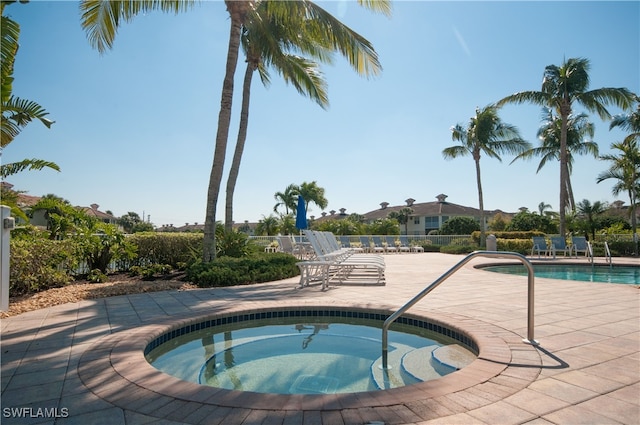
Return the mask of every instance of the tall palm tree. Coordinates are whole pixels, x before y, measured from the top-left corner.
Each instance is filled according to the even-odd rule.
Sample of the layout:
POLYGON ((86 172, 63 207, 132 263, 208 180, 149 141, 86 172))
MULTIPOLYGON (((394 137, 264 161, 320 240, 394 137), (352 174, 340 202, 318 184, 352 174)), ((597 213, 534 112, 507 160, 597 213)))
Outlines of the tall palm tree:
POLYGON ((553 109, 561 120, 560 147, 559 153, 560 165, 560 193, 559 210, 560 226, 559 230, 561 235, 566 235, 566 225, 565 221, 566 211, 569 205, 567 188, 568 174, 568 160, 567 139, 569 117, 573 112, 574 103, 579 103, 588 111, 597 113, 603 120, 611 117, 604 105, 613 104, 623 109, 628 109, 633 99, 632 93, 627 88, 602 88, 588 91, 590 62, 584 58, 571 58, 564 61, 561 66, 550 65, 545 68, 541 91, 524 91, 510 95, 502 99, 496 104, 500 107, 508 103, 532 103, 553 109))
MULTIPOLYGON (((0 129, 0 156, 3 149, 11 143, 21 132, 24 127, 37 119, 48 128, 55 122, 47 118, 48 112, 41 106, 35 102, 17 97, 12 94, 13 72, 16 55, 19 47, 18 43, 20 31, 19 24, 4 14, 4 9, 7 4, 3 1, 0 5, 1 20, 0 24, 1 42, 1 67, 0 71, 1 87, 1 107, 2 111, 0 129)), ((25 170, 40 170, 44 168, 50 168, 60 172, 59 166, 53 162, 37 159, 25 159, 18 162, 9 163, 0 165, 0 179, 4 179, 9 176, 25 170)))
POLYGON ((483 194, 481 181, 480 160, 482 152, 489 157, 501 160, 500 153, 518 154, 530 148, 530 144, 522 139, 516 127, 502 122, 499 118, 495 104, 481 108, 476 109, 476 115, 472 117, 466 128, 459 124, 452 128, 452 140, 460 142, 458 145, 445 148, 442 152, 445 159, 452 159, 470 154, 475 163, 480 215, 481 247, 485 244, 486 237, 485 232, 483 194))
POLYGON ((350 45, 362 52, 364 67, 359 68, 354 56, 345 55, 355 69, 367 76, 378 73, 381 67, 374 49, 369 42, 311 2, 292 2, 291 13, 285 25, 275 16, 269 16, 269 10, 273 8, 273 2, 262 2, 257 5, 255 16, 244 23, 241 44, 246 55, 247 66, 245 73, 238 136, 226 186, 225 227, 227 231, 232 230, 233 220, 233 197, 247 134, 251 83, 254 72, 258 70, 263 84, 270 84, 269 66, 273 67, 287 82, 292 84, 299 92, 317 102, 323 109, 328 106, 327 85, 315 62, 299 56, 295 52, 309 55, 315 60, 331 63, 331 50, 338 50, 341 46, 350 45), (312 9, 319 18, 309 19, 307 9, 312 9), (326 27, 328 22, 332 24, 329 31, 326 27))
MULTIPOLYGON (((566 186, 568 201, 568 207, 572 212, 575 208, 575 202, 570 179, 574 162, 574 154, 588 154, 597 159, 599 152, 598 144, 591 140, 595 131, 594 125, 589 122, 586 114, 568 116, 567 133, 567 141, 566 186)), ((538 130, 537 135, 542 144, 538 147, 530 149, 515 157, 512 163, 519 159, 530 159, 536 156, 542 157, 536 172, 537 173, 550 161, 558 161, 560 156, 561 119, 555 115, 553 109, 543 108, 543 121, 538 130)))
POLYGON ((637 205, 640 194, 640 149, 638 145, 640 143, 637 138, 630 137, 626 137, 624 141, 611 144, 611 149, 619 151, 618 155, 612 154, 604 155, 600 157, 602 160, 609 161, 610 165, 609 169, 599 174, 596 181, 599 183, 605 180, 612 179, 617 180, 612 188, 612 192, 615 196, 622 192, 626 191, 629 197, 630 203, 630 217, 634 239, 634 254, 638 255, 637 246, 637 205))
POLYGON ((634 101, 636 104, 636 108, 633 112, 626 114, 619 114, 614 116, 610 124, 610 129, 618 127, 630 133, 625 137, 625 141, 632 139, 636 140, 640 138, 640 96, 634 93, 634 101))
MULTIPOLYGON (((234 76, 239 53, 241 31, 247 17, 255 12, 257 1, 251 0, 225 0, 225 4, 230 17, 230 27, 225 74, 223 83, 213 160, 207 193, 204 234, 203 262, 214 260, 216 253, 215 235, 216 211, 226 153, 232 105, 234 76)), ((171 11, 175 13, 188 9, 194 5, 195 0, 126 0, 120 1, 98 0, 81 0, 80 6, 82 26, 87 33, 91 45, 103 52, 112 47, 120 21, 130 21, 136 14, 154 10, 171 11)), ((271 13, 284 20, 291 16, 289 9, 299 2, 273 2, 274 7, 271 13)), ((389 11, 391 6, 387 0, 357 0, 360 4, 372 10, 389 11)), ((352 44, 342 47, 357 59, 361 59, 361 53, 354 50, 352 44)), ((332 25, 328 24, 326 28, 330 30, 332 25)), ((302 3, 311 3, 306 0, 302 3)))
POLYGON ((316 180, 311 182, 303 182, 297 189, 297 195, 301 195, 307 204, 307 211, 309 211, 309 204, 313 203, 322 209, 326 209, 328 202, 325 196, 325 189, 317 185, 316 180))
POLYGON ((273 212, 278 213, 280 207, 284 207, 285 211, 284 215, 290 214, 290 211, 295 210, 296 206, 296 198, 297 200, 296 190, 297 186, 294 184, 289 184, 285 189, 283 193, 279 191, 274 194, 274 198, 278 201, 273 208, 273 212))
POLYGON ((278 201, 273 209, 274 212, 278 212, 279 207, 284 206, 285 210, 285 215, 289 215, 290 211, 295 211, 298 194, 298 186, 294 184, 290 184, 285 188, 284 192, 276 192, 273 197, 278 201))

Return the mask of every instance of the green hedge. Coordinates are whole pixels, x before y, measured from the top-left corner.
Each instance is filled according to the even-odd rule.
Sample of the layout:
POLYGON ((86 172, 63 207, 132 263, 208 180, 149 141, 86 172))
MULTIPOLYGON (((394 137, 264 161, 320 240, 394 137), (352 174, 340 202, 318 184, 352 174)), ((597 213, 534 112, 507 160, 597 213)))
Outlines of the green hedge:
POLYGON ((75 256, 76 248, 72 241, 66 240, 61 241, 45 239, 19 240, 12 240, 10 242, 10 280, 9 293, 10 297, 36 292, 52 288, 64 286, 73 280, 70 272, 77 263, 75 256))
POLYGON ((282 253, 258 253, 251 256, 239 258, 229 257, 221 257, 209 263, 198 262, 187 268, 186 279, 200 287, 211 287, 241 285, 277 280, 295 276, 299 274, 299 270, 296 264, 299 260, 290 254, 282 253))
POLYGON ((137 258, 130 265, 145 266, 152 264, 168 264, 175 268, 179 268, 184 263, 190 264, 202 257, 203 241, 203 233, 136 233, 126 239, 136 247, 137 258))

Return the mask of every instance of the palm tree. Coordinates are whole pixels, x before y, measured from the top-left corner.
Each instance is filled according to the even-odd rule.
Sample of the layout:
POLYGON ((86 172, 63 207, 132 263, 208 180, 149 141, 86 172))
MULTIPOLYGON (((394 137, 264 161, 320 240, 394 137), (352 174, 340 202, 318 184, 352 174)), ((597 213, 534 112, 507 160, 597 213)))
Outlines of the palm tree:
MULTIPOLYGON (((19 24, 6 16, 2 15, 0 24, 1 38, 1 68, 0 72, 1 84, 1 106, 2 110, 0 130, 0 156, 3 149, 7 146, 19 135, 23 128, 34 120, 38 120, 48 128, 55 122, 47 118, 48 112, 41 106, 35 102, 17 97, 12 94, 13 72, 15 60, 18 49, 18 42, 20 31, 19 24)), ((44 168, 50 168, 60 172, 59 166, 53 162, 37 159, 23 159, 25 160, 0 165, 0 179, 4 179, 9 176, 25 170, 40 170, 44 168)), ((0 10, 3 15, 6 2, 1 2, 0 10)))
MULTIPOLYGON (((215 236, 216 211, 226 153, 232 105, 234 75, 237 64, 242 27, 249 16, 255 13, 257 1, 251 0, 224 0, 231 21, 226 65, 221 98, 213 160, 207 193, 204 234, 203 261, 208 262, 214 259, 216 252, 215 236)), ((121 20, 128 21, 139 13, 155 10, 170 11, 177 13, 193 6, 195 0, 130 0, 114 2, 103 0, 82 0, 80 6, 82 14, 81 21, 91 44, 102 52, 112 47, 118 26, 121 20)), ((285 21, 292 16, 290 9, 297 8, 297 2, 273 2, 273 7, 270 13, 285 21)), ((390 11, 390 6, 388 0, 357 0, 360 4, 373 10, 390 11)), ((361 53, 354 50, 352 45, 342 46, 358 59, 362 59, 361 53)), ((330 23, 324 28, 330 33, 332 28, 330 23)), ((307 4, 312 3, 305 0, 301 3, 307 4)))
POLYGON ((603 120, 611 117, 604 105, 611 103, 623 109, 628 109, 633 99, 632 93, 627 88, 603 88, 587 91, 589 84, 589 77, 588 72, 590 67, 589 60, 582 58, 569 58, 559 67, 555 65, 550 65, 545 68, 541 91, 525 91, 513 94, 504 98, 497 103, 499 107, 509 103, 532 103, 553 109, 561 120, 560 145, 559 153, 560 165, 560 200, 559 204, 560 234, 566 235, 566 225, 565 220, 566 210, 569 205, 567 188, 568 176, 568 131, 569 117, 572 113, 575 101, 591 112, 596 112, 603 120))
POLYGON ((256 235, 263 235, 272 236, 277 234, 280 228, 279 227, 278 220, 275 216, 271 215, 268 217, 263 216, 263 217, 256 226, 256 235))
POLYGON ((530 144, 521 138, 517 128, 500 120, 495 105, 490 105, 480 109, 476 109, 476 115, 472 117, 466 128, 459 124, 452 128, 452 139, 462 143, 444 149, 442 153, 445 159, 452 159, 470 154, 475 162, 477 187, 478 191, 480 216, 481 246, 485 245, 486 234, 484 219, 484 213, 483 194, 481 181, 480 160, 482 153, 501 162, 500 153, 518 154, 530 148, 530 144))
MULTIPOLYGON (((589 154, 596 158, 598 157, 599 149, 597 144, 591 140, 595 133, 594 125, 589 122, 587 114, 580 114, 576 116, 572 115, 568 117, 567 132, 567 153, 566 174, 567 178, 566 186, 569 208, 572 212, 575 208, 575 202, 570 179, 574 161, 573 154, 589 154)), ((562 124, 560 118, 554 115, 553 110, 548 108, 543 108, 543 121, 536 135, 542 141, 540 146, 526 151, 515 157, 512 163, 519 159, 530 159, 536 156, 542 157, 536 172, 537 173, 550 161, 557 161, 560 157, 560 141, 562 124)))
POLYGON ((297 189, 297 195, 301 195, 307 203, 307 211, 309 211, 309 204, 313 203, 322 209, 325 209, 329 203, 325 197, 325 189, 318 186, 316 181, 311 182, 303 182, 297 189))
POLYGON ((404 235, 408 234, 408 222, 410 217, 414 211, 411 207, 405 207, 398 211, 394 211, 388 214, 388 218, 397 220, 399 224, 404 226, 405 231, 404 235))
POLYGON ((239 130, 234 154, 227 182, 225 212, 225 229, 230 230, 233 224, 233 196, 246 139, 249 113, 250 89, 253 73, 258 70, 264 85, 268 85, 270 81, 267 66, 271 65, 288 82, 292 83, 298 92, 309 97, 325 109, 329 104, 326 89, 326 81, 320 72, 315 62, 289 52, 290 50, 299 51, 325 63, 331 63, 331 51, 340 50, 357 72, 366 76, 379 73, 381 67, 374 49, 369 42, 313 3, 309 2, 291 2, 292 9, 285 26, 275 15, 269 16, 269 7, 273 8, 273 2, 261 2, 256 8, 256 19, 245 22, 241 43, 246 55, 247 68, 245 72, 239 130), (315 18, 309 20, 309 8, 315 18), (353 51, 344 46, 353 46, 353 51))
POLYGON ((617 127, 621 128, 622 130, 629 131, 629 135, 626 136, 625 141, 632 139, 636 140, 640 138, 640 96, 634 94, 634 101, 636 104, 636 108, 634 112, 627 114, 621 114, 614 116, 610 124, 610 129, 617 127))
POLYGON ((617 195, 625 190, 628 194, 630 202, 630 216, 632 229, 634 236, 634 254, 638 255, 637 246, 637 205, 640 194, 640 150, 638 146, 638 139, 633 137, 626 137, 624 141, 612 144, 610 149, 620 151, 618 155, 610 154, 601 156, 600 159, 611 162, 608 170, 599 174, 596 181, 599 183, 608 179, 613 179, 617 181, 612 188, 612 194, 617 195))
POLYGON ((294 184, 291 184, 286 187, 284 192, 275 192, 274 198, 279 201, 277 202, 273 209, 274 212, 278 212, 279 207, 284 206, 285 208, 285 215, 289 215, 290 211, 295 211, 298 193, 298 186, 294 184))
POLYGON ((585 221, 585 225, 591 234, 592 240, 595 240, 595 231, 597 226, 596 221, 596 216, 602 214, 606 209, 606 205, 600 201, 596 201, 592 204, 589 200, 585 199, 577 204, 576 210, 579 216, 585 221))
POLYGON ((552 207, 550 204, 546 204, 545 202, 540 202, 538 205, 538 211, 540 216, 546 216, 553 215, 553 211, 550 211, 552 207))

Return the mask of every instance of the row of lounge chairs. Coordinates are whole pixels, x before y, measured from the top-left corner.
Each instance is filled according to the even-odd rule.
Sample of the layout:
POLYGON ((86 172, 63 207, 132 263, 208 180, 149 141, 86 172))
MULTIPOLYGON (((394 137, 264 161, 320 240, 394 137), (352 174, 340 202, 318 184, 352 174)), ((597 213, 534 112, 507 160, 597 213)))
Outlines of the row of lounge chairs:
POLYGON ((364 253, 348 247, 341 247, 332 232, 304 230, 304 234, 315 254, 314 258, 296 263, 301 271, 300 282, 300 288, 304 287, 314 283, 320 283, 323 289, 327 289, 330 282, 357 284, 367 284, 384 285, 385 262, 381 255, 364 253))
POLYGON ((350 248, 359 252, 374 253, 390 253, 413 252, 424 252, 424 249, 418 245, 411 245, 407 237, 408 236, 401 235, 398 240, 393 236, 387 236, 383 238, 380 236, 372 236, 370 240, 368 236, 358 236, 359 244, 358 246, 353 246, 349 236, 340 236, 340 243, 342 247, 350 248))
POLYGON ((585 237, 574 236, 571 240, 571 244, 567 245, 565 238, 560 236, 550 237, 550 243, 548 243, 546 238, 542 236, 538 237, 533 237, 533 245, 531 255, 537 254, 539 259, 541 255, 556 257, 557 253, 562 253, 566 257, 568 253, 570 257, 574 255, 577 259, 579 253, 583 253, 586 257, 588 254, 588 244, 585 237))

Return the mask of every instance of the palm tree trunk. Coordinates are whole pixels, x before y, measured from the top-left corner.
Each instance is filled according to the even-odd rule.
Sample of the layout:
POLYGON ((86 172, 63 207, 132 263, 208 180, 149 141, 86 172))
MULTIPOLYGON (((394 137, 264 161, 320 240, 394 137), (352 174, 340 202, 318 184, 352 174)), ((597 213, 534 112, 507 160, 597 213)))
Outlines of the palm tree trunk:
POLYGON ((567 108, 561 108, 561 126, 560 149, 560 188, 559 211, 559 232, 560 236, 566 236, 566 220, 567 194, 567 138, 568 116, 570 111, 566 111, 567 108))
MULTIPOLYGON (((478 154, 477 160, 475 157, 476 169, 476 175, 478 191, 479 202, 480 218, 480 245, 483 249, 486 245, 486 233, 484 221, 484 215, 483 194, 481 180, 480 163, 478 154)), ((474 153, 474 157, 476 156, 474 153)))
POLYGON ((251 85, 252 77, 256 67, 250 60, 246 69, 244 78, 242 103, 239 127, 237 141, 227 182, 226 191, 225 224, 225 232, 231 232, 233 224, 233 197, 245 144, 247 135, 251 85))
POLYGON ((227 8, 231 17, 231 25, 225 76, 223 83, 221 106, 218 119, 218 125, 214 155, 207 195, 207 200, 204 233, 203 262, 209 262, 215 259, 216 251, 215 231, 216 223, 216 212, 218 197, 220 190, 230 124, 235 70, 237 65, 242 23, 247 6, 244 2, 227 0, 227 8))

